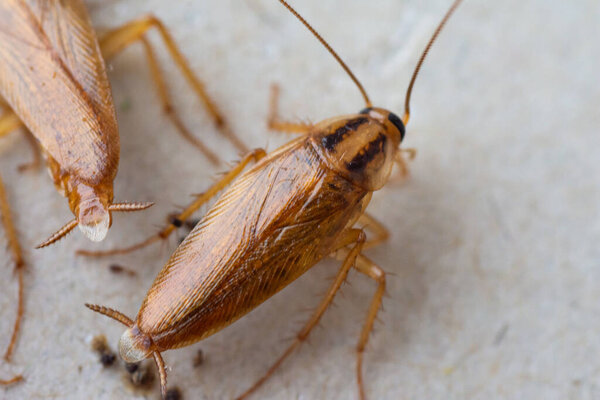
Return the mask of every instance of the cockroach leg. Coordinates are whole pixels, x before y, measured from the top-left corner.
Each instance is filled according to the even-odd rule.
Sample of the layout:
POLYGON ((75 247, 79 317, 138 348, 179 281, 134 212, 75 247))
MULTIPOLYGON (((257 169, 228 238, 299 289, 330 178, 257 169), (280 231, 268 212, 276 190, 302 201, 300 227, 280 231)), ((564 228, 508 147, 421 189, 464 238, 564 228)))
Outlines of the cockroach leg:
POLYGON ((0 385, 9 385, 22 381, 23 379, 22 375, 17 375, 9 379, 0 379, 0 385))
POLYGON ((406 153, 406 158, 408 158, 408 161, 412 161, 416 156, 416 149, 412 148, 401 148, 396 154, 394 161, 398 166, 400 170, 398 175, 394 180, 402 181, 408 176, 410 172, 407 164, 407 160, 405 158, 404 153, 406 153))
POLYGON ((297 123, 282 121, 279 116, 278 111, 278 106, 280 87, 276 84, 271 84, 271 91, 269 111, 267 124, 269 129, 281 132, 295 134, 306 134, 311 131, 312 125, 303 123, 297 123))
POLYGON ((195 93, 201 100, 220 132, 240 151, 246 154, 249 150, 246 145, 235 135, 221 112, 207 93, 203 84, 194 74, 165 26, 155 17, 150 15, 128 23, 107 33, 100 41, 101 50, 105 59, 109 59, 135 41, 141 40, 145 48, 150 65, 152 76, 164 107, 169 117, 183 136, 202 151, 214 164, 218 164, 219 158, 209 150, 184 127, 171 105, 165 83, 150 45, 143 36, 151 28, 156 28, 160 35, 171 57, 195 93))
POLYGON ((355 268, 360 272, 366 275, 377 282, 377 289, 372 299, 367 316, 357 346, 357 362, 356 369, 360 398, 362 400, 366 398, 364 389, 364 385, 362 375, 362 368, 363 354, 371 332, 373 328, 374 321, 382 303, 382 299, 385 292, 386 283, 385 272, 378 266, 370 260, 362 255, 359 255, 356 261, 355 268))
POLYGON ((375 247, 384 242, 389 238, 389 231, 383 224, 367 213, 365 213, 360 216, 358 220, 358 224, 364 226, 364 228, 372 232, 375 237, 366 241, 362 249, 367 249, 375 247))
POLYGON ((21 127, 22 123, 15 113, 10 109, 6 109, 2 115, 0 115, 0 137, 2 137, 21 127))
POLYGON ((13 223, 9 205, 2 179, 0 177, 0 210, 2 223, 6 232, 9 248, 13 259, 15 271, 17 275, 18 285, 18 290, 17 311, 12 333, 9 344, 5 352, 3 357, 6 361, 10 361, 20 329, 21 322, 24 311, 24 299, 23 276, 25 264, 21 248, 17 236, 16 230, 13 223))
POLYGON ((41 154, 38 142, 30 131, 26 129, 25 137, 32 150, 33 156, 33 160, 27 163, 22 164, 18 166, 18 171, 21 172, 31 171, 35 171, 39 170, 42 164, 41 154))
POLYGON ((177 227, 172 221, 185 221, 191 217, 196 211, 222 190, 243 171, 246 166, 252 161, 257 162, 265 156, 266 152, 262 149, 256 149, 249 153, 232 169, 204 193, 200 194, 197 198, 172 220, 163 230, 141 242, 128 247, 101 251, 78 250, 75 254, 90 257, 100 257, 121 254, 125 254, 140 249, 160 240, 166 239, 177 227))
POLYGON ((365 235, 363 231, 358 229, 349 229, 346 233, 339 241, 336 247, 342 248, 354 242, 354 246, 348 252, 335 278, 326 295, 317 308, 311 317, 302 329, 297 335, 295 340, 275 362, 262 377, 258 380, 247 390, 236 399, 238 400, 245 399, 259 388, 300 344, 305 341, 311 331, 317 324, 328 307, 332 302, 335 295, 338 291, 345 280, 350 269, 354 265, 363 247, 365 240, 365 235))
POLYGON ((209 161, 215 166, 221 164, 222 162, 216 153, 211 150, 201 141, 194 136, 184 124, 172 104, 169 93, 157 60, 149 41, 143 35, 140 40, 145 49, 152 77, 161 100, 164 112, 170 119, 182 136, 191 143, 206 156, 209 161))

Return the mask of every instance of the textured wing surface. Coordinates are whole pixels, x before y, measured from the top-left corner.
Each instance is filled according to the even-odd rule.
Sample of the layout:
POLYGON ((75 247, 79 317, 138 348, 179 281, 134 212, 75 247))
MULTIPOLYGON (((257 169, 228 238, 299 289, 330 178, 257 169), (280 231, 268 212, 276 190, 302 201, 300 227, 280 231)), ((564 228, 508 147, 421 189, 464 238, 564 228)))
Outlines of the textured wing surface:
POLYGON ((364 192, 325 168, 318 156, 310 145, 301 142, 294 151, 285 152, 258 165, 239 178, 222 196, 179 247, 158 276, 145 301, 138 317, 141 330, 152 335, 156 344, 160 346, 161 337, 170 337, 169 341, 182 345, 213 333, 245 314, 294 280, 330 252, 331 245, 359 206, 364 192))
POLYGON ((1 0, 0 5, 0 93, 51 156, 57 161, 66 172, 73 173, 93 182, 103 178, 98 172, 111 165, 117 166, 119 153, 119 141, 115 113, 105 67, 89 17, 81 0, 1 0))

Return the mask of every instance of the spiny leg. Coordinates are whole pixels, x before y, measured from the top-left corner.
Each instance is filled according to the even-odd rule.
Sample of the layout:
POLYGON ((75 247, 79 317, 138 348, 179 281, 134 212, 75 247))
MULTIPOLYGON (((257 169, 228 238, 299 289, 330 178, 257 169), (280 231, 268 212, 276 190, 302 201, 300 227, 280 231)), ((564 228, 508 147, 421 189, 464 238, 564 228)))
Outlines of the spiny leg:
POLYGON ((247 397, 262 385, 284 361, 308 336, 311 331, 318 323, 320 319, 328 307, 332 302, 335 295, 345 280, 350 269, 354 265, 356 260, 359 255, 365 241, 365 236, 363 230, 351 229, 339 240, 337 247, 344 247, 354 243, 354 245, 345 258, 340 269, 337 274, 333 283, 330 287, 326 295, 304 327, 298 334, 295 340, 258 381, 257 381, 236 400, 241 400, 247 397))
POLYGON ((394 161, 398 165, 400 170, 397 176, 394 177, 394 180, 401 182, 408 176, 410 172, 408 166, 407 160, 404 157, 403 153, 406 153, 406 157, 408 158, 408 161, 412 161, 416 156, 416 149, 412 148, 401 148, 399 152, 397 152, 394 161))
POLYGON ((204 145, 204 143, 194 136, 184 124, 180 118, 172 104, 169 93, 157 60, 153 50, 148 40, 143 35, 140 40, 145 49, 152 77, 162 103, 164 112, 170 119, 182 136, 202 152, 213 165, 220 165, 221 161, 217 154, 204 145))
POLYGON ((2 222, 5 230, 9 248, 14 262, 14 269, 17 275, 18 283, 18 292, 17 311, 12 333, 9 344, 5 352, 3 357, 6 361, 10 361, 16 342, 19 331, 24 310, 23 274, 25 265, 21 248, 17 238, 17 234, 13 222, 4 185, 0 176, 0 210, 2 222))
POLYGON ((375 321, 378 311, 381 307, 383 296, 385 292, 386 283, 385 272, 378 266, 370 260, 362 255, 358 255, 355 266, 358 271, 366 275, 377 282, 377 289, 372 299, 366 319, 357 346, 357 379, 359 390, 360 400, 366 399, 362 374, 362 368, 363 354, 375 321))
POLYGON ((247 165, 252 161, 256 162, 266 155, 264 149, 256 149, 244 157, 236 166, 205 192, 201 194, 179 214, 173 218, 171 218, 171 222, 161 231, 143 241, 128 247, 102 251, 98 251, 78 250, 76 254, 91 257, 100 257, 104 256, 128 253, 135 250, 140 249, 160 240, 164 240, 185 221, 191 217, 198 209, 222 190, 242 172, 247 165))
POLYGON ((312 126, 311 124, 301 123, 294 123, 281 120, 278 113, 278 108, 279 94, 280 90, 278 84, 271 84, 271 92, 269 112, 267 123, 269 129, 286 133, 297 134, 306 134, 311 131, 312 126))
POLYGON ((171 102, 168 95, 162 74, 148 42, 144 38, 145 33, 151 28, 156 28, 173 60, 193 90, 203 103, 219 131, 242 153, 246 153, 250 150, 234 133, 221 112, 207 93, 203 85, 193 72, 165 26, 155 17, 151 15, 128 23, 107 33, 100 41, 100 45, 103 56, 107 59, 111 58, 130 44, 138 40, 142 40, 146 49, 152 72, 153 79, 157 87, 163 106, 181 134, 198 147, 198 139, 191 140, 189 131, 182 127, 181 121, 171 106, 171 102))

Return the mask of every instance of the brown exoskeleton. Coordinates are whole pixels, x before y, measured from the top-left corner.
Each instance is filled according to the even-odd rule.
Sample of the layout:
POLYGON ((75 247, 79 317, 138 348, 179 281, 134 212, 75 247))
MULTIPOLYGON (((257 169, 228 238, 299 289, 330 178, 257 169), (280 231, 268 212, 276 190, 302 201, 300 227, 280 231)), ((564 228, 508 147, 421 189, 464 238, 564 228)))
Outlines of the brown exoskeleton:
POLYGON ((198 79, 194 75, 163 24, 153 16, 144 17, 109 32, 98 40, 82 0, 5 0, 0 3, 0 105, 8 106, 9 110, 0 116, 0 137, 24 124, 41 146, 51 175, 58 191, 68 198, 69 206, 75 218, 37 247, 44 247, 58 240, 77 226, 91 241, 101 241, 111 226, 111 212, 144 210, 151 203, 115 203, 113 197, 113 182, 117 174, 120 147, 116 116, 104 60, 112 57, 133 42, 140 40, 144 45, 153 77, 165 110, 183 136, 202 151, 213 164, 219 164, 219 158, 188 131, 172 108, 167 90, 151 46, 144 35, 153 27, 159 32, 171 56, 192 88, 203 102, 219 128, 241 151, 247 151, 246 147, 235 137, 198 79))
POLYGON ((119 341, 119 353, 124 360, 133 363, 153 356, 160 370, 163 397, 166 389, 166 373, 160 352, 188 345, 211 335, 240 318, 292 282, 326 256, 339 257, 344 262, 327 294, 292 344, 261 379, 239 397, 244 398, 256 390, 308 335, 324 313, 352 267, 376 281, 378 286, 370 306, 357 346, 357 376, 360 398, 365 398, 362 374, 362 356, 385 292, 385 272, 361 253, 366 244, 374 244, 386 238, 385 228, 364 212, 373 192, 382 188, 389 179, 394 163, 399 157, 409 113, 410 96, 414 82, 427 51, 460 1, 456 0, 439 25, 419 61, 408 89, 403 120, 388 110, 372 106, 363 88, 339 57, 301 16, 284 1, 280 0, 327 48, 357 84, 368 106, 361 113, 332 118, 313 125, 279 122, 272 101, 271 128, 305 134, 266 156, 262 149, 251 153, 233 170, 182 214, 182 219, 226 185, 230 185, 177 249, 158 275, 143 302, 135 320, 109 308, 93 305, 87 307, 119 321, 128 327, 119 341), (359 221, 373 228, 377 238, 367 243, 364 231, 354 227, 359 221), (251 159, 260 159, 256 165, 236 178, 251 159))

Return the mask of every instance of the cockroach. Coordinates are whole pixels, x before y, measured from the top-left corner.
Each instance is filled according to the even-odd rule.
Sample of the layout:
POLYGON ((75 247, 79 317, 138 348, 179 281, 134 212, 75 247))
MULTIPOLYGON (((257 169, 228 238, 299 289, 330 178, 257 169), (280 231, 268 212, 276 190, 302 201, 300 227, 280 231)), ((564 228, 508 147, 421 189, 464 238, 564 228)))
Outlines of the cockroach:
POLYGON ((410 98, 415 79, 431 46, 461 0, 455 0, 436 29, 418 62, 407 90, 403 120, 384 108, 373 107, 362 85, 342 60, 317 32, 284 0, 279 0, 327 49, 355 82, 365 101, 367 107, 356 114, 331 118, 313 125, 284 122, 278 119, 276 108, 277 92, 273 92, 269 126, 274 129, 305 134, 267 155, 259 149, 245 157, 236 168, 190 206, 196 207, 217 189, 229 185, 218 199, 174 253, 155 279, 144 300, 135 321, 113 309, 87 304, 90 309, 115 319, 128 327, 119 340, 119 354, 125 361, 134 362, 153 357, 159 368, 163 398, 166 392, 166 372, 161 352, 188 345, 213 334, 237 320, 282 289, 328 255, 344 261, 326 295, 293 343, 262 377, 238 398, 243 399, 255 391, 307 337, 318 322, 353 267, 375 281, 377 285, 357 346, 357 379, 360 398, 365 398, 362 370, 363 354, 385 291, 386 279, 384 271, 361 253, 364 247, 381 242, 387 235, 385 228, 365 212, 373 192, 382 188, 389 178, 395 161, 400 160, 400 146, 410 114, 410 98), (367 243, 364 230, 354 227, 358 222, 373 230, 376 236, 367 243), (251 159, 259 160, 256 165, 241 173, 251 159))
POLYGON ((0 117, 0 137, 23 124, 32 133, 42 148, 50 174, 58 191, 67 197, 70 208, 75 217, 37 248, 50 245, 66 235, 77 226, 91 241, 100 241, 105 237, 112 222, 111 213, 136 211, 148 208, 152 203, 114 203, 113 184, 118 168, 120 145, 115 111, 104 59, 111 58, 130 44, 139 40, 144 46, 153 78, 165 111, 180 133, 202 151, 213 164, 221 162, 217 156, 189 132, 173 109, 166 86, 153 50, 145 35, 152 27, 158 31, 170 55, 192 88, 204 104, 219 130, 241 151, 248 152, 247 148, 233 133, 199 80, 194 74, 166 28, 155 16, 148 16, 135 20, 109 32, 98 40, 82 0, 43 1, 23 0, 5 0, 0 3, 0 99, 4 99, 10 110, 0 117))

